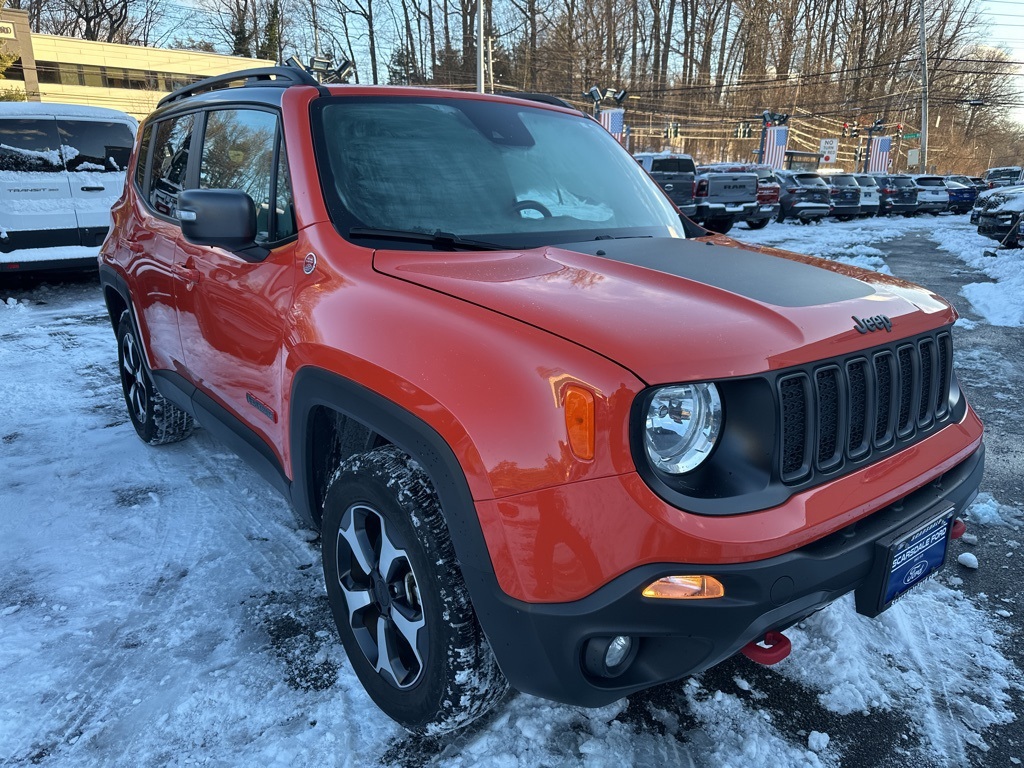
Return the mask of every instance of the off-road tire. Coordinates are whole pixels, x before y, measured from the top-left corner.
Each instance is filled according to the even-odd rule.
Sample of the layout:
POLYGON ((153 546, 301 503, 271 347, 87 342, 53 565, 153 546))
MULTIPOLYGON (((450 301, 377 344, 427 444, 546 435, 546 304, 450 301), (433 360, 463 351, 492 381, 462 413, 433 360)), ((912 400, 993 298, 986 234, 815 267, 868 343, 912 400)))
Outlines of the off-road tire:
POLYGON ((389 716, 414 733, 437 734, 460 728, 488 712, 509 689, 474 613, 437 496, 421 466, 394 446, 384 446, 348 459, 332 475, 325 496, 322 524, 322 560, 329 603, 350 663, 370 697, 389 716), (381 638, 391 651, 383 662, 379 650, 381 638), (386 541, 392 555, 382 558, 386 541), (351 542, 355 540, 362 554, 357 556, 351 542))
POLYGON ((129 417, 140 439, 151 445, 162 445, 181 441, 190 436, 195 428, 191 415, 180 409, 161 395, 155 388, 136 329, 129 312, 125 310, 120 317, 117 333, 118 364, 123 393, 129 417))

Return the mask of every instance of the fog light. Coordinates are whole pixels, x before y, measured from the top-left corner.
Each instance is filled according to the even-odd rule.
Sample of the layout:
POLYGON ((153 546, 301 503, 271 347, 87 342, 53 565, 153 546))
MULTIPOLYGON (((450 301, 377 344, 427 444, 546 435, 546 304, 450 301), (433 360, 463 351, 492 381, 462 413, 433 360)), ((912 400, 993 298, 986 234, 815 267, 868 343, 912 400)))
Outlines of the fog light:
POLYGON ((628 636, 620 636, 592 638, 586 643, 584 655, 584 666, 589 673, 603 678, 613 678, 623 674, 636 657, 639 644, 635 638, 628 636))
POLYGON ((724 597, 725 593, 724 586, 721 582, 712 576, 700 575, 674 575, 662 578, 652 583, 642 591, 643 596, 652 598, 671 599, 708 599, 724 597))
POLYGON ((617 667, 624 661, 631 650, 633 642, 631 637, 624 636, 617 636, 612 639, 605 653, 605 665, 610 669, 617 667))

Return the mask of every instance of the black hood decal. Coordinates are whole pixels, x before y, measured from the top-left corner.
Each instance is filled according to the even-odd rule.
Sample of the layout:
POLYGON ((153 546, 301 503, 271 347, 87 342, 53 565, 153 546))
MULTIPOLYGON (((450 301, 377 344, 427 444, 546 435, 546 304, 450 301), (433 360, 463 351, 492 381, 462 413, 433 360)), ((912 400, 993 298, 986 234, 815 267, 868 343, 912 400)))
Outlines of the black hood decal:
POLYGON ((865 282, 825 269, 784 258, 741 248, 674 238, 632 238, 617 240, 601 240, 559 245, 558 248, 608 259, 661 272, 702 283, 760 302, 785 307, 802 307, 862 298, 875 294, 875 289, 865 282))

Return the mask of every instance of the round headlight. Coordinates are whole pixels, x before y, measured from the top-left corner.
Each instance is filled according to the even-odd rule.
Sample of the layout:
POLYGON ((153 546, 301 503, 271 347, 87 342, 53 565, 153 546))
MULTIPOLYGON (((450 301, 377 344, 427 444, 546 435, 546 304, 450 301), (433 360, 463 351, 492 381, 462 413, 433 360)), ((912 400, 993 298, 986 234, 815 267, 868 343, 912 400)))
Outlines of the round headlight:
POLYGON ((699 383, 665 387, 656 391, 648 407, 645 424, 645 441, 648 457, 655 468, 671 474, 683 474, 696 468, 707 458, 719 437, 722 421, 721 401, 715 384, 699 383))

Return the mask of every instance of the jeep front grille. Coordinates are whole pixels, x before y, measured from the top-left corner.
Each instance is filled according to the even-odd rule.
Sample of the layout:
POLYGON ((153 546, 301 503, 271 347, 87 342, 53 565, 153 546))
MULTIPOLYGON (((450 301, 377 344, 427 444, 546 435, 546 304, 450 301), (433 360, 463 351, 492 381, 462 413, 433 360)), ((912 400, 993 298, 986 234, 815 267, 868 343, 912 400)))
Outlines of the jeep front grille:
POLYGON ((783 482, 791 484, 806 480, 813 472, 828 473, 837 470, 846 462, 859 462, 885 453, 920 436, 948 418, 952 352, 950 333, 944 332, 902 342, 782 375, 778 380, 781 427, 779 431, 778 471, 783 482))

